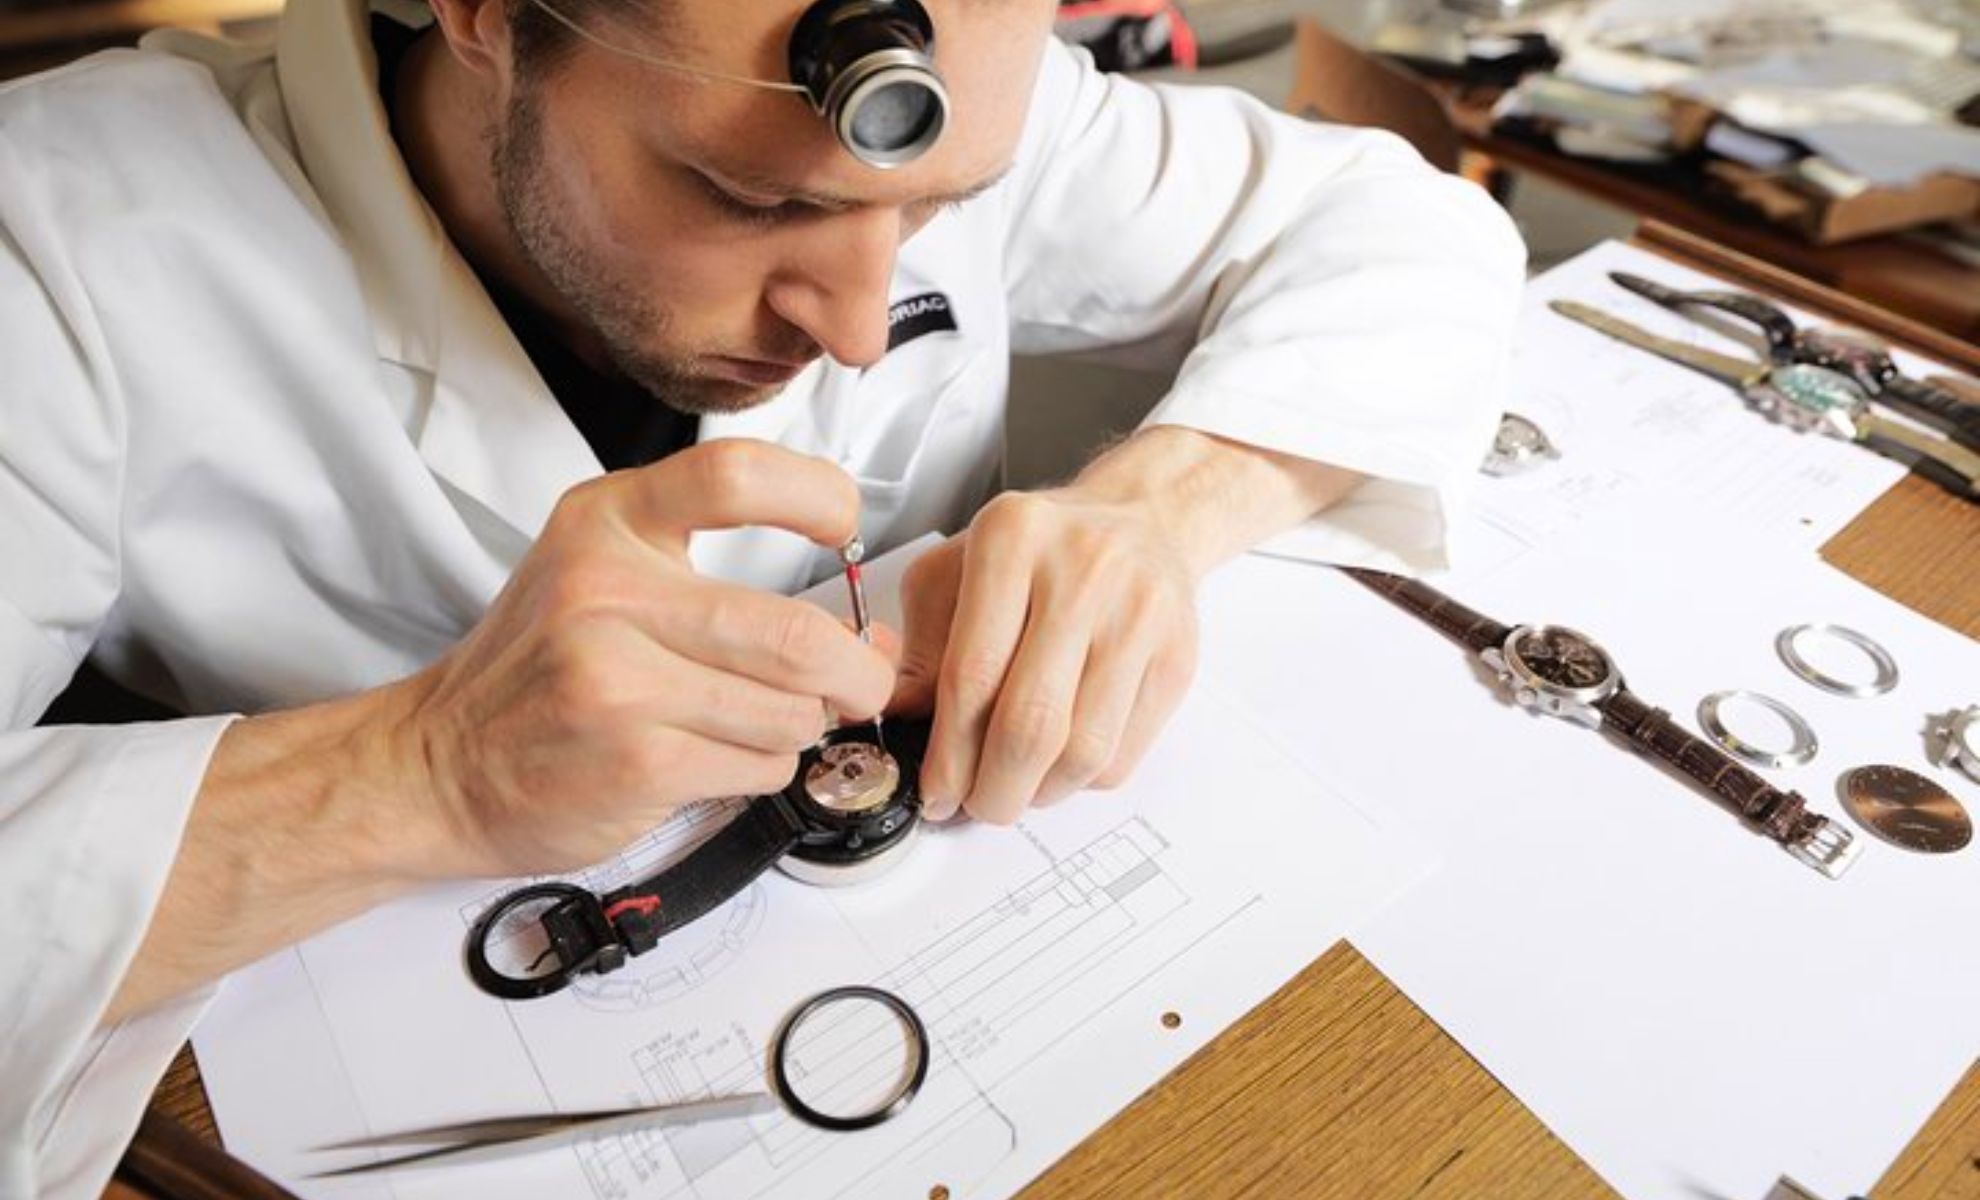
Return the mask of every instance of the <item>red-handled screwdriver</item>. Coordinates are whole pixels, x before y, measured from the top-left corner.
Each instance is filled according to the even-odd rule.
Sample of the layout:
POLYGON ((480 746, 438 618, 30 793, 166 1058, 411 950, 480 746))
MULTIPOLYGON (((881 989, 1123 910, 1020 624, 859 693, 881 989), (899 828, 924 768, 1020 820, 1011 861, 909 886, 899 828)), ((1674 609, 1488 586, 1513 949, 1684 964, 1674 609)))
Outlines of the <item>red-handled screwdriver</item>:
MULTIPOLYGON (((873 642, 870 619, 862 578, 861 565, 865 551, 862 539, 856 533, 840 550, 850 593, 856 631, 861 640, 869 645, 873 642)), ((876 713, 873 723, 878 746, 885 751, 884 729, 882 717, 876 713)))

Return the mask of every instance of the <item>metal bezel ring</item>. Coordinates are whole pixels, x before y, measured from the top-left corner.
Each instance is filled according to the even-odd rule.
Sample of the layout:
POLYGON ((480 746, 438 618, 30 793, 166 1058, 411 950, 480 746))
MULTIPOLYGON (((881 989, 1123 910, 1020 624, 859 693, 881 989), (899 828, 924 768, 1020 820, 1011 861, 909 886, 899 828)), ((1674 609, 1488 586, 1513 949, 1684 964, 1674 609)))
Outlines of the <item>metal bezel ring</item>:
POLYGON ((806 1000, 785 1021, 774 1039, 771 1052, 774 1087, 781 1101, 794 1116, 815 1127, 836 1132, 855 1132, 882 1124, 903 1113, 925 1081, 931 1055, 930 1039, 921 1018, 903 999, 883 989, 863 984, 831 988, 806 1000), (915 1054, 915 1066, 894 1094, 876 1109, 851 1116, 838 1116, 818 1111, 800 1098, 791 1083, 787 1066, 790 1040, 795 1030, 814 1014, 828 1005, 857 998, 879 1003, 892 1011, 909 1031, 915 1054))
POLYGON ((1897 686, 1900 676, 1895 660, 1880 644, 1866 635, 1844 626, 1829 624, 1802 624, 1785 629, 1776 637, 1776 649, 1783 661, 1796 676, 1817 687, 1834 694, 1860 698, 1888 693, 1897 686), (1876 678, 1868 684, 1851 683, 1826 674, 1803 658, 1796 645, 1799 638, 1809 633, 1817 633, 1834 638, 1859 649, 1869 658, 1876 670, 1876 678))
POLYGON ((467 943, 467 965, 471 977, 484 991, 504 999, 531 999, 554 993, 567 987, 578 972, 569 968, 541 976, 519 977, 502 974, 488 961, 486 950, 488 938, 503 917, 525 904, 547 898, 562 900, 578 897, 595 898, 587 889, 566 883, 551 882, 522 887, 506 895, 477 918, 467 943))
POLYGON ((1730 753, 1754 765, 1774 769, 1807 763, 1815 757, 1820 744, 1811 725, 1798 713, 1784 703, 1764 694, 1744 689, 1729 689, 1710 694, 1700 701, 1697 712, 1700 725, 1717 744, 1730 753), (1727 727, 1720 715, 1720 707, 1726 700, 1734 698, 1751 701, 1781 717, 1789 727, 1792 743, 1785 751, 1775 751, 1745 741, 1727 727))

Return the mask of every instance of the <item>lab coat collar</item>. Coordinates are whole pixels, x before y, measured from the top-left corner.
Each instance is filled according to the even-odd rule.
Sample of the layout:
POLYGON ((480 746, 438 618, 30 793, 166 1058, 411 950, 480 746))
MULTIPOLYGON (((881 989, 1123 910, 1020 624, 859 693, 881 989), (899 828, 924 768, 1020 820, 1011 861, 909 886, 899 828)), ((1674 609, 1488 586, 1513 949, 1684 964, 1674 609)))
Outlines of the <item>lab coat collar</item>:
POLYGON ((602 471, 599 462, 550 392, 413 181, 394 141, 378 93, 377 64, 368 24, 373 9, 418 26, 432 20, 424 4, 404 0, 289 0, 277 37, 277 67, 298 155, 318 196, 352 256, 374 325, 379 358, 429 375, 433 381, 429 407, 415 416, 412 431, 423 459, 440 476, 528 536, 536 536, 562 492, 602 471))

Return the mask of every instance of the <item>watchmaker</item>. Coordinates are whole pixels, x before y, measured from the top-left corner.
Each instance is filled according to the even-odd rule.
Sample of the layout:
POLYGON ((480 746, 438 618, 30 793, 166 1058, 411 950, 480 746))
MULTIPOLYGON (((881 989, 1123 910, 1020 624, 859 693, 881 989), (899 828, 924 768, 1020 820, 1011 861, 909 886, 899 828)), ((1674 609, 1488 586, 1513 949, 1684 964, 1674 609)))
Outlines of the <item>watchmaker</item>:
POLYGON ((168 34, 0 89, 0 713, 1 994, 0 1195, 97 1195, 165 1065, 225 972, 433 879, 552 872, 599 859, 690 800, 778 789, 829 724, 933 707, 921 788, 929 815, 1008 823, 1033 804, 1124 780, 1182 696, 1193 669, 1193 588, 1208 569, 1246 547, 1403 572, 1437 565, 1497 419, 1523 255, 1508 220, 1475 188, 1432 171, 1394 137, 1291 120, 1231 92, 1137 85, 1052 42, 1049 0, 431 0, 291 0, 270 46, 168 34), (1088 353, 1177 374, 1144 425, 1058 488, 997 495, 1010 352, 1088 353), (872 644, 787 594, 832 572, 855 532, 874 553, 932 529, 956 534, 906 577, 905 628, 872 644), (189 717, 126 727, 31 727, 84 659, 189 717))

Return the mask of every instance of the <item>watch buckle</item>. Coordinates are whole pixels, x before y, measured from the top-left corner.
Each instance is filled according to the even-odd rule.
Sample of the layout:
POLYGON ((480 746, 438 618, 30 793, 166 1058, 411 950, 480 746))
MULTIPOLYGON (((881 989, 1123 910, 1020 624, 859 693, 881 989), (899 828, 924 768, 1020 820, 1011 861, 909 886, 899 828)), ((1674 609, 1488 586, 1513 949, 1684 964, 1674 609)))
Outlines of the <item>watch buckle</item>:
POLYGON ((1795 858, 1832 879, 1841 877, 1853 863, 1862 847, 1852 833, 1834 821, 1822 817, 1821 824, 1807 836, 1794 842, 1783 843, 1783 848, 1795 858))

